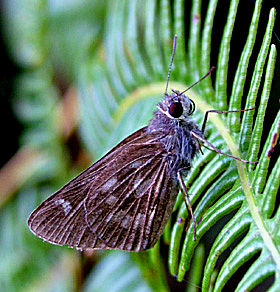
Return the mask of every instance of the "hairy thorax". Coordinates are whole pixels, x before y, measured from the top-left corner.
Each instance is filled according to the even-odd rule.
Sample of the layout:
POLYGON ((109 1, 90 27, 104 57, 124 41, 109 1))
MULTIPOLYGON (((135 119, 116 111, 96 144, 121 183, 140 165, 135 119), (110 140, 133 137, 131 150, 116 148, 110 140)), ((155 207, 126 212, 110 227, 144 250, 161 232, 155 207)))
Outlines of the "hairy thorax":
POLYGON ((158 110, 154 112, 154 117, 151 121, 147 129, 148 133, 158 132, 158 131, 162 133, 160 140, 163 143, 167 153, 167 158, 170 162, 170 166, 174 171, 178 171, 178 169, 188 170, 191 166, 191 163, 194 157, 199 151, 199 145, 196 139, 191 135, 191 130, 201 136, 203 136, 202 132, 199 129, 198 125, 189 119, 172 119, 167 116, 158 110))

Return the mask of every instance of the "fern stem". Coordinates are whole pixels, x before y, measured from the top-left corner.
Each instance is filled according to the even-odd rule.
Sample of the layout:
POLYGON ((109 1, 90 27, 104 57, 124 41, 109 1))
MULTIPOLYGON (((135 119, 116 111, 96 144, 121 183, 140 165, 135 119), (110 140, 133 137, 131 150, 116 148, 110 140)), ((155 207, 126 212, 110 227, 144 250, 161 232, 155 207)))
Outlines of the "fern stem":
MULTIPOLYGON (((194 0, 193 2, 192 0, 192 5, 190 22, 189 44, 189 65, 191 73, 192 81, 195 82, 200 78, 199 72, 200 64, 200 40, 201 18, 201 0, 194 0)), ((210 69, 208 68, 207 72, 210 69)))
POLYGON ((135 74, 135 70, 132 69, 125 54, 124 55, 125 50, 124 45, 124 38, 125 36, 123 32, 127 30, 125 27, 127 23, 126 18, 126 11, 127 7, 126 5, 126 1, 117 0, 118 4, 118 7, 115 19, 115 26, 114 33, 111 35, 114 39, 114 44, 115 60, 118 70, 119 78, 122 82, 129 92, 138 84, 137 78, 137 74, 135 74))
POLYGON ((266 226, 256 202, 255 196, 253 193, 252 187, 249 181, 248 176, 246 169, 243 164, 238 161, 237 160, 237 165, 240 178, 243 190, 253 219, 258 228, 260 234, 267 248, 268 248, 275 263, 278 267, 278 270, 280 270, 280 252, 278 248, 276 243, 273 240, 273 239, 266 226))
MULTIPOLYGON (((226 224, 217 237, 212 247, 207 260, 205 267, 205 272, 203 281, 202 285, 203 291, 207 291, 210 284, 211 275, 214 271, 215 267, 220 255, 228 248, 229 248, 236 238, 237 238, 247 230, 253 220, 249 214, 248 209, 242 207, 235 216, 226 224)), ((244 201, 244 196, 240 192, 242 187, 239 187, 233 191, 231 191, 228 199, 232 200, 231 204, 237 204, 233 207, 238 207, 238 201, 241 206, 243 199, 244 201)), ((217 279, 218 283, 215 283, 215 289, 218 287, 217 291, 221 291, 221 287, 220 287, 223 282, 219 278, 223 272, 224 267, 227 268, 229 267, 224 264, 219 274, 217 279)), ((217 212, 218 205, 215 209, 211 210, 213 215, 215 215, 215 211, 217 212)), ((218 204, 221 205, 222 201, 218 204)), ((224 200, 226 204, 227 200, 224 200)), ((226 278, 226 275, 222 276, 226 278)), ((230 254, 229 258, 232 256, 230 254)))
POLYGON ((151 264, 151 267, 156 267, 156 271, 150 275, 150 278, 153 279, 154 285, 153 289, 154 288, 155 290, 164 291, 168 292, 168 285, 164 268, 164 263, 163 265, 162 259, 160 255, 160 245, 158 241, 152 250, 151 248, 147 253, 149 257, 149 260, 151 264))
MULTIPOLYGON (((252 161, 256 160, 259 153, 259 149, 261 141, 261 135, 262 137, 264 119, 266 111, 268 100, 269 99, 275 65, 276 61, 276 50, 275 45, 271 45, 271 48, 268 62, 266 72, 264 84, 261 98, 260 105, 258 109, 258 113, 256 119, 252 135, 252 142, 254 143, 250 143, 250 146, 248 152, 249 154, 248 159, 252 161)), ((248 166, 249 171, 250 170, 254 169, 253 168, 252 166, 248 166)))
POLYGON ((191 280, 192 281, 188 283, 185 291, 190 292, 196 292, 199 290, 200 286, 201 278, 203 270, 203 265, 201 264, 204 260, 205 256, 205 250, 203 245, 201 243, 197 248, 193 258, 193 262, 189 277, 191 280))
MULTIPOLYGON (((266 58, 269 51, 270 44, 274 26, 276 14, 274 7, 270 12, 269 18, 263 40, 258 56, 253 75, 248 95, 246 102, 245 108, 251 108, 255 106, 255 102, 257 97, 260 85, 266 58)), ((252 128, 254 113, 253 111, 244 112, 242 121, 241 130, 239 138, 239 145, 242 153, 248 150, 251 140, 251 145, 255 143, 255 141, 250 139, 252 138, 252 128)), ((249 157, 246 158, 249 159, 249 157)))
POLYGON ((184 26, 185 28, 184 10, 185 6, 184 5, 185 0, 175 0, 174 3, 174 33, 178 35, 178 40, 175 57, 174 58, 174 72, 175 74, 184 78, 187 76, 187 69, 188 67, 184 41, 185 39, 185 33, 184 26))
POLYGON ((127 48, 128 53, 128 57, 131 61, 132 65, 134 69, 134 74, 138 77, 137 79, 140 83, 141 81, 146 82, 150 81, 151 75, 153 75, 153 72, 151 72, 151 67, 145 68, 148 62, 146 57, 145 59, 145 53, 141 50, 142 44, 142 38, 140 34, 139 36, 137 25, 138 25, 137 18, 137 11, 139 13, 137 4, 137 0, 128 1, 128 9, 129 13, 127 13, 127 24, 124 38, 125 40, 125 48, 127 48))
MULTIPOLYGON (((277 197, 277 193, 279 189, 280 183, 280 155, 268 179, 263 195, 264 196, 263 201, 263 214, 265 214, 266 218, 270 218, 274 211, 277 197)), ((274 222, 280 222, 280 209, 279 207, 275 216, 279 218, 274 220, 276 221, 274 222)), ((280 124, 280 119, 279 122, 280 124)))
POLYGON ((163 45, 163 62, 164 68, 168 68, 171 52, 172 42, 170 41, 174 38, 171 34, 171 16, 170 1, 166 0, 162 0, 161 2, 160 0, 160 15, 159 19, 160 23, 159 30, 159 36, 163 45))
POLYGON ((220 110, 225 110, 227 107, 227 79, 228 67, 230 47, 230 43, 233 29, 237 11, 239 0, 232 0, 230 6, 229 10, 226 24, 221 42, 220 52, 219 53, 217 69, 216 78, 216 84, 215 88, 216 94, 216 108, 220 110))
POLYGON ((118 68, 116 63, 115 52, 115 44, 116 46, 115 37, 115 33, 114 28, 116 28, 116 13, 114 13, 118 8, 118 1, 114 1, 108 8, 108 12, 111 16, 112 17, 107 17, 107 24, 106 22, 107 30, 110 32, 105 40, 106 52, 107 61, 110 66, 108 69, 109 78, 113 88, 118 92, 118 96, 123 96, 127 94, 128 94, 128 92, 124 85, 119 79, 119 73, 118 68))
POLYGON ((270 158, 268 155, 268 151, 270 150, 272 143, 273 145, 274 134, 279 135, 280 129, 280 111, 279 111, 269 133, 269 135, 263 148, 263 151, 260 158, 259 163, 256 168, 255 173, 255 179, 253 180, 253 184, 255 192, 258 194, 262 193, 264 188, 266 184, 266 180, 268 169, 270 162, 270 158))
MULTIPOLYGON (((215 287, 216 291, 222 291, 225 284, 243 264, 250 260, 254 255, 260 251, 262 247, 262 243, 261 239, 257 236, 258 232, 255 228, 254 231, 249 230, 250 235, 247 234, 245 238, 239 243, 237 247, 235 247, 229 256, 224 263, 216 280, 215 287)), ((238 229, 241 223, 238 222, 234 222, 236 227, 238 225, 235 236, 230 237, 234 239, 241 233, 238 229)), ((244 231, 244 224, 242 230, 243 228, 242 234, 244 231)), ((226 229, 229 230, 230 227, 226 229)))
MULTIPOLYGON (((201 43, 201 47, 200 76, 203 76, 211 67, 210 61, 211 49, 211 41, 212 33, 214 18, 216 10, 218 0, 211 0, 209 3, 205 20, 203 28, 201 43)), ((205 96, 206 101, 210 101, 213 102, 215 98, 215 93, 214 93, 210 78, 206 78, 201 84, 201 86, 204 90, 205 96)))
MULTIPOLYGON (((255 102, 257 97, 259 88, 261 84, 261 80, 264 68, 266 58, 269 51, 273 30, 275 19, 276 14, 275 9, 271 9, 267 26, 266 30, 260 50, 257 59, 254 70, 253 76, 251 80, 250 88, 246 102, 245 108, 251 108, 255 106, 255 102)), ((252 137, 252 127, 254 112, 252 111, 244 112, 242 121, 241 130, 239 138, 239 144, 242 153, 248 150, 250 142, 252 145, 256 143, 252 137)), ((249 153, 246 160, 250 160, 249 153)))
MULTIPOLYGON (((255 261, 251 266, 242 279, 238 284, 238 285, 235 291, 238 292, 251 291, 264 281, 266 279, 274 274, 275 270, 275 269, 271 263, 271 259, 269 255, 267 254, 263 256, 262 257, 261 261, 255 261)), ((271 292, 271 288, 268 289, 270 290, 266 290, 271 292)), ((278 290, 276 291, 279 291, 279 286, 278 284, 278 290)))
MULTIPOLYGON (((258 26, 259 19, 261 10, 261 6, 262 0, 258 0, 255 4, 255 8, 253 14, 249 31, 248 37, 241 56, 235 75, 229 106, 229 110, 237 110, 241 108, 241 102, 243 94, 244 86, 246 79, 249 62, 253 49, 255 43, 258 26)), ((239 134, 240 130, 240 112, 236 112, 228 115, 227 118, 227 123, 230 130, 235 135, 239 134)))
POLYGON ((158 35, 156 30, 157 8, 157 1, 153 0, 149 0, 151 1, 145 1, 145 18, 146 22, 145 29, 146 34, 145 35, 145 45, 147 49, 148 50, 146 50, 150 60, 154 60, 149 64, 152 66, 154 72, 155 72, 157 79, 161 79, 166 77, 166 70, 163 66, 162 57, 160 54, 160 45, 158 39, 158 35))

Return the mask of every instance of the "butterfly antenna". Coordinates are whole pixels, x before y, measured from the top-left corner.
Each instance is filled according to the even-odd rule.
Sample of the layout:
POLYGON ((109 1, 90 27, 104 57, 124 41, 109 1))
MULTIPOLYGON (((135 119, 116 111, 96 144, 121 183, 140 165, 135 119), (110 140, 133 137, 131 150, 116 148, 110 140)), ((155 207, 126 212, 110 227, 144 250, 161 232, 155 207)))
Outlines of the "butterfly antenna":
POLYGON ((204 79, 209 75, 215 70, 215 69, 214 65, 207 73, 208 74, 206 74, 200 79, 188 88, 179 94, 177 95, 179 96, 181 95, 196 85, 204 79))
POLYGON ((177 36, 175 33, 173 40, 173 46, 171 59, 168 72, 166 87, 165 91, 165 95, 167 95, 167 92, 169 81, 170 76, 173 63, 176 47, 177 40, 177 36))

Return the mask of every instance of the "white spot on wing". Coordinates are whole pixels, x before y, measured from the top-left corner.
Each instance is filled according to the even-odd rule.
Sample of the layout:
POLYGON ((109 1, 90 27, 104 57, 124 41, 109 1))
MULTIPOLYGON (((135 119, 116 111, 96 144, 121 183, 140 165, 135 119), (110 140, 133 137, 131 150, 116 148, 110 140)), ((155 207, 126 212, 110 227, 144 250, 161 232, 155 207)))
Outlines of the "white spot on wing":
POLYGON ((140 224, 141 227, 144 223, 145 217, 145 216, 144 214, 138 213, 136 216, 134 223, 133 229, 136 230, 140 224))
POLYGON ((138 161, 135 161, 128 166, 131 168, 137 168, 144 163, 140 160, 136 160, 138 161))
POLYGON ((116 184, 117 180, 117 179, 113 177, 114 178, 109 179, 102 187, 102 191, 106 192, 107 191, 115 184, 116 184))
POLYGON ((111 195, 106 199, 106 203, 110 205, 112 205, 117 202, 118 198, 112 195, 111 195))
POLYGON ((137 189, 139 185, 142 180, 140 179, 135 179, 133 188, 136 189, 137 189))
POLYGON ((55 205, 61 205, 64 211, 65 215, 67 215, 70 211, 72 208, 72 207, 69 201, 65 201, 64 199, 60 199, 55 201, 55 205))
POLYGON ((106 222, 108 222, 112 219, 113 215, 113 214, 110 213, 110 215, 109 213, 106 219, 106 222))
POLYGON ((131 224, 132 217, 128 215, 127 216, 123 218, 121 225, 121 227, 126 228, 124 229, 129 229, 129 228, 131 224))
POLYGON ((147 191, 150 186, 151 188, 152 179, 144 178, 136 178, 134 182, 134 183, 133 187, 137 198, 139 198, 144 195, 147 191))

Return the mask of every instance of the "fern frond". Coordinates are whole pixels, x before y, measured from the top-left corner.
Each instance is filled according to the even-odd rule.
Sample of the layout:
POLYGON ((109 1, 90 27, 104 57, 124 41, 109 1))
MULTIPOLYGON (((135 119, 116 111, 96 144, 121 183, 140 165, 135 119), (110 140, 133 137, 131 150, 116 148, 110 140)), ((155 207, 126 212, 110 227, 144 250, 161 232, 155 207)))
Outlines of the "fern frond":
MULTIPOLYGON (((17 290, 23 282, 32 288, 42 284, 38 275, 51 269, 59 251, 64 256, 67 251, 36 241, 28 231, 24 219, 43 197, 51 192, 73 175, 76 170, 69 158, 66 145, 58 126, 56 109, 59 105, 60 89, 54 80, 64 71, 68 82, 78 89, 80 110, 79 131, 80 139, 92 158, 96 160, 127 135, 147 124, 157 103, 163 98, 174 33, 179 36, 169 88, 184 90, 207 72, 212 65, 217 67, 216 75, 206 79, 187 93, 194 100, 198 109, 193 116, 196 123, 201 124, 205 111, 211 109, 234 109, 257 107, 254 111, 210 116, 205 135, 208 141, 224 151, 251 161, 260 160, 258 165, 240 163, 207 149, 193 161, 193 166, 185 181, 188 188, 197 224, 196 242, 193 238, 193 225, 188 225, 189 215, 180 193, 163 236, 163 241, 168 247, 168 259, 158 243, 153 249, 144 253, 130 255, 119 253, 105 254, 88 278, 83 288, 92 291, 105 290, 115 283, 119 291, 128 290, 132 287, 149 291, 168 291, 167 272, 173 275, 181 282, 188 271, 191 275, 191 280, 187 287, 188 292, 196 285, 201 286, 203 291, 220 291, 232 284, 231 280, 243 265, 248 267, 238 284, 236 291, 252 290, 267 279, 272 279, 271 291, 276 291, 279 286, 280 257, 279 246, 279 207, 277 202, 280 180, 280 160, 276 145, 279 134, 279 111, 269 131, 263 127, 266 120, 276 58, 276 47, 271 43, 276 11, 271 8, 264 36, 259 36, 262 0, 257 0, 244 46, 235 72, 229 71, 237 17, 240 10, 241 1, 231 0, 219 46, 218 62, 213 64, 213 36, 218 0, 210 0, 203 19, 203 1, 193 0, 191 7, 185 7, 185 0, 155 1, 119 0, 102 3, 98 1, 83 1, 83 5, 66 6, 65 10, 56 2, 50 2, 48 8, 44 1, 21 1, 13 0, 7 5, 9 30, 15 58, 27 71, 19 80, 20 94, 16 101, 16 113, 26 127, 21 143, 37 147, 39 153, 48 154, 43 166, 26 183, 13 201, 1 205, 0 226, 1 256, 6 268, 0 281, 7 290, 17 290), (251 75, 248 69, 254 61, 254 50, 259 52, 251 75), (213 236, 210 253, 204 248, 208 243, 209 234, 213 236), (262 47, 257 48, 257 37, 263 37, 262 47), (169 271, 165 271, 164 264, 167 260, 169 271)), ((79 278, 74 270, 80 269, 72 265, 70 271, 73 279, 79 278)), ((67 287, 68 273, 60 287, 67 287)))
MULTIPOLYGON (((140 8, 134 0, 128 5, 133 8, 128 18, 133 27, 130 33, 126 25, 117 26, 114 19, 119 19, 123 14, 122 9, 126 10, 126 5, 121 6, 117 0, 108 16, 108 41, 106 54, 109 58, 106 62, 108 73, 104 75, 104 79, 117 101, 113 110, 114 120, 108 119, 104 113, 107 106, 102 101, 104 94, 96 95, 93 100, 105 107, 94 112, 94 119, 98 119, 101 123, 92 124, 95 129, 92 133, 102 131, 102 127, 107 129, 103 145, 108 149, 127 134, 147 123, 155 104, 163 95, 168 61, 168 51, 171 51, 171 43, 167 37, 157 33, 157 28, 169 34, 173 31, 177 33, 179 41, 175 57, 175 67, 172 77, 178 80, 196 81, 203 71, 209 70, 212 27, 217 1, 210 1, 204 24, 201 29, 200 14, 200 1, 192 2, 190 36, 188 43, 188 60, 184 48, 184 43, 179 40, 184 34, 182 23, 182 1, 174 1, 174 26, 170 21, 170 6, 163 0, 157 11, 155 2, 152 1, 140 8), (157 19, 158 15, 165 15, 166 19, 161 19, 158 25, 157 19), (143 28, 143 34, 138 33, 137 28, 143 28), (143 20, 144 11, 148 13, 143 20), (202 30, 202 39, 199 38, 202 30)), ((261 220, 265 215, 256 211, 260 208, 256 200, 264 182, 273 179, 263 169, 268 167, 261 158, 267 154, 267 147, 263 150, 259 165, 254 169, 254 165, 248 165, 246 172, 242 163, 237 163, 226 157, 220 157, 207 149, 204 156, 195 159, 192 171, 186 179, 191 197, 192 204, 196 204, 195 216, 199 224, 197 230, 197 241, 193 242, 193 231, 191 225, 185 235, 185 222, 189 218, 180 194, 174 209, 177 219, 174 223, 169 222, 163 239, 170 244, 169 253, 169 266, 171 273, 181 281, 189 268, 192 257, 198 244, 207 231, 228 215, 237 212, 219 233, 208 259, 203 278, 203 289, 207 292, 218 255, 228 248, 237 238, 244 236, 244 242, 248 242, 246 231, 255 224, 257 229, 263 228, 264 236, 270 234, 261 220)), ((276 55, 275 48, 272 44, 269 58, 267 62, 268 49, 270 45, 273 26, 275 19, 275 9, 271 10, 263 43, 256 63, 247 99, 244 95, 244 84, 249 78, 247 70, 255 43, 261 9, 261 1, 256 2, 246 42, 236 71, 230 98, 227 98, 228 66, 232 34, 238 9, 238 1, 233 0, 229 8, 228 16, 220 46, 217 70, 215 92, 209 79, 188 94, 202 112, 212 108, 225 110, 229 101, 229 109, 240 109, 241 103, 246 103, 246 108, 255 106, 258 91, 262 89, 262 96, 255 120, 253 111, 246 112, 241 116, 238 112, 222 117, 214 116, 210 117, 211 123, 208 128, 207 139, 216 146, 224 148, 228 146, 233 155, 247 157, 251 162, 257 159, 261 138, 265 111, 270 91, 276 55), (262 73, 265 69, 267 63, 266 74, 263 88, 260 87, 262 73)), ((218 272, 215 287, 217 291, 226 284, 232 274, 226 272, 227 270, 236 271, 244 262, 241 258, 234 263, 231 254, 226 261, 225 267, 231 265, 229 269, 223 268, 218 272)), ((186 89, 186 84, 171 82, 171 87, 181 90, 186 89)), ((99 92, 100 84, 93 79, 92 84, 95 93, 99 92)), ((202 113, 198 111, 193 118, 198 122, 202 120, 202 113)), ((267 144, 271 143, 270 136, 266 138, 267 144)), ((96 146, 97 152, 93 151, 97 156, 101 155, 96 146)), ((275 126, 271 131, 277 133, 275 126)), ((91 140, 98 139, 94 135, 91 140)), ((277 260, 277 254, 272 263, 277 260)), ((274 272, 278 269, 276 264, 274 272)))

